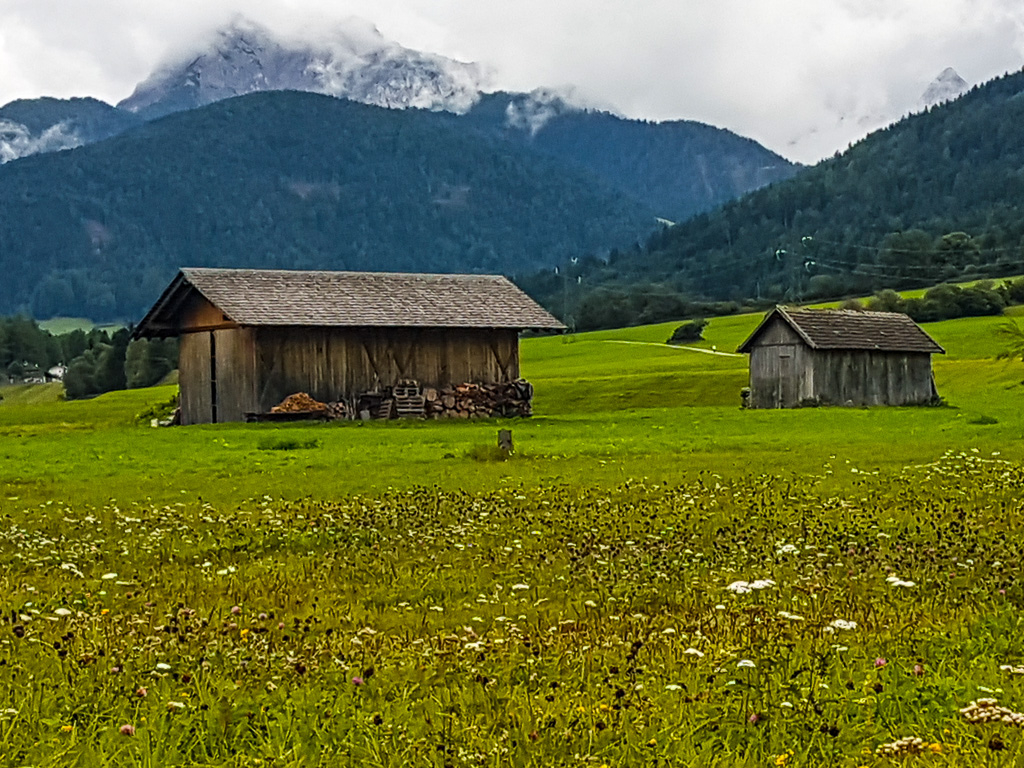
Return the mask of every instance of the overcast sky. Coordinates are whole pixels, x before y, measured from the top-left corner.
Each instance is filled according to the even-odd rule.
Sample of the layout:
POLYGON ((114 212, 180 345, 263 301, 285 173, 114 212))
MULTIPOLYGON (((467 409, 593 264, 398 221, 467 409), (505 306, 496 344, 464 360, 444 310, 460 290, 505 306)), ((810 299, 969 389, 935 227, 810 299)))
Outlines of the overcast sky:
POLYGON ((1020 0, 555 0, 221 0, 0 0, 0 104, 21 97, 91 95, 113 103, 125 97, 164 58, 240 13, 285 35, 323 27, 355 15, 374 23, 384 35, 406 46, 490 66, 496 87, 527 91, 539 86, 573 86, 582 98, 632 117, 700 120, 744 134, 795 160, 812 161, 841 149, 877 125, 914 109, 928 82, 949 65, 972 85, 1024 66, 1024 2, 1020 0))

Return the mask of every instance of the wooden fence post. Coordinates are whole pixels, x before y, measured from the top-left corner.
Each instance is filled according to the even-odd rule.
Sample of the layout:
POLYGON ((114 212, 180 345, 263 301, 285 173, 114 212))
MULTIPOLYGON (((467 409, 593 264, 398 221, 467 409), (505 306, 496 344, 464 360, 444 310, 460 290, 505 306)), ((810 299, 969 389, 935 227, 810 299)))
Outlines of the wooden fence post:
POLYGON ((498 446, 506 455, 510 455, 514 451, 513 446, 512 431, 507 429, 498 430, 498 446))

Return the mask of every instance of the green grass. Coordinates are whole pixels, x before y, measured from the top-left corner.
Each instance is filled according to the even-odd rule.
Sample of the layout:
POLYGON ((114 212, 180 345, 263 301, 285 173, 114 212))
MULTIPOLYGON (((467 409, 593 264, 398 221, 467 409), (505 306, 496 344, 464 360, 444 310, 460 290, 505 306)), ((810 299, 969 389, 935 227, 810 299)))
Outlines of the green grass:
MULTIPOLYGON (((674 324, 523 340, 523 374, 536 385, 535 418, 517 421, 417 422, 262 425, 226 424, 177 429, 152 429, 134 424, 136 415, 171 398, 173 387, 113 393, 88 401, 0 405, 0 496, 26 504, 71 497, 92 503, 149 498, 162 502, 199 499, 230 503, 265 494, 283 498, 326 497, 422 485, 481 490, 508 483, 527 486, 588 482, 617 483, 633 477, 688 479, 704 469, 735 477, 753 470, 798 474, 819 470, 830 458, 871 469, 894 469, 967 446, 1018 458, 1024 455, 1019 404, 1024 393, 1024 365, 990 359, 1000 347, 992 331, 999 318, 971 318, 931 324, 926 328, 950 353, 934 359, 938 388, 953 408, 814 409, 750 412, 739 410, 739 391, 746 383, 746 357, 712 355, 664 345, 674 324), (486 463, 468 458, 475 447, 495 444, 498 428, 512 427, 522 461, 486 463), (274 436, 293 441, 320 441, 315 451, 260 451, 259 443, 274 436), (995 424, 977 424, 983 416, 995 424)), ((757 324, 759 314, 712 319, 700 348, 732 352, 757 324)))
MULTIPOLYGON (((170 400, 175 386, 112 393, 87 401, 59 402, 56 387, 10 388, 0 406, 0 760, 10 765, 85 766, 707 766, 1019 765, 1024 761, 1024 739, 1017 727, 970 724, 957 710, 982 697, 1024 710, 1024 677, 1001 668, 1024 665, 1019 641, 1024 587, 1018 572, 1024 492, 1024 364, 993 360, 995 318, 972 318, 927 326, 950 354, 935 359, 937 385, 952 407, 741 411, 738 405, 747 359, 665 346, 674 324, 523 341, 523 372, 536 386, 535 418, 520 420, 150 427, 136 417, 170 400), (912 735, 930 744, 925 755, 892 761, 875 754, 884 744, 912 735), (495 448, 499 428, 512 428, 517 452, 505 461, 495 448), (747 593, 733 583, 768 580, 747 593)), ((712 319, 701 349, 732 352, 761 320, 754 315, 712 319)))
POLYGON ((38 323, 41 328, 55 335, 61 335, 77 330, 89 331, 96 328, 110 332, 116 331, 125 325, 117 323, 97 325, 92 321, 85 318, 63 317, 58 317, 41 321, 38 323))
POLYGON ((22 407, 30 405, 53 404, 63 399, 63 385, 55 382, 46 384, 24 384, 0 386, 0 407, 22 407))

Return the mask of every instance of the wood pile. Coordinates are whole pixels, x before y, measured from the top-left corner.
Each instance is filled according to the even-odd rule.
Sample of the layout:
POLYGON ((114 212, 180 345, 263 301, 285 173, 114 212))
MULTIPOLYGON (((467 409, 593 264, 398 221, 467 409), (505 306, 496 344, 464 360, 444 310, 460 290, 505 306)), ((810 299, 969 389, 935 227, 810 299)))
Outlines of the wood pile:
POLYGON ((270 414, 250 414, 252 420, 289 420, 289 415, 298 418, 319 418, 332 420, 414 418, 463 419, 496 417, 524 417, 532 415, 533 386, 528 382, 521 379, 513 382, 489 384, 467 383, 439 388, 423 387, 415 380, 401 380, 394 386, 362 394, 348 402, 342 401, 323 403, 302 392, 290 395, 271 409, 270 414))
POLYGON ((469 418, 530 416, 532 412, 533 387, 526 381, 521 379, 513 382, 489 384, 476 384, 470 383, 447 387, 437 390, 428 388, 424 393, 426 416, 436 418, 469 418))

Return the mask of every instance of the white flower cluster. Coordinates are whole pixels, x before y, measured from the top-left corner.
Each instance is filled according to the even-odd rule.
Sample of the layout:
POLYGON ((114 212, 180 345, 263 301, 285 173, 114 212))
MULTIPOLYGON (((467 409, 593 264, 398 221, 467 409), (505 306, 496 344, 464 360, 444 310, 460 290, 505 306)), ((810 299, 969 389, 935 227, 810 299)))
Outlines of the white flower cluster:
POLYGON ((855 621, 840 619, 835 619, 828 625, 827 629, 834 631, 837 630, 850 631, 857 629, 857 624, 855 621))
POLYGON ((744 581, 735 581, 725 587, 726 590, 737 594, 745 594, 754 591, 769 588, 775 586, 775 581, 768 579, 761 579, 750 582, 744 581))
POLYGON ((999 669, 1012 675, 1024 675, 1024 666, 1001 665, 999 669))
POLYGON ((803 616, 783 610, 778 611, 778 616, 785 619, 796 622, 805 620, 803 616))
POLYGON ((908 588, 916 586, 915 582, 901 579, 895 575, 891 575, 886 578, 886 582, 893 587, 903 587, 908 588))
POLYGON ((977 724, 999 722, 1024 728, 1024 713, 1016 712, 1006 707, 999 706, 997 700, 989 698, 983 698, 972 702, 966 707, 959 710, 962 716, 969 722, 977 724))
POLYGON ((907 755, 923 754, 933 747, 921 739, 916 737, 905 737, 894 742, 882 744, 877 748, 876 753, 879 757, 895 758, 907 755))

